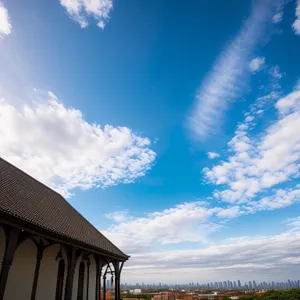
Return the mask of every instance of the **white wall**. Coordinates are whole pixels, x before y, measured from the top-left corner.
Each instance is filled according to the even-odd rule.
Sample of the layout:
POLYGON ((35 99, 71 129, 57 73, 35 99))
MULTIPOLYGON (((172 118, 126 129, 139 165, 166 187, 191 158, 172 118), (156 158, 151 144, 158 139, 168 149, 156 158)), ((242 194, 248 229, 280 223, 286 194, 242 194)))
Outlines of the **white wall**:
MULTIPOLYGON (((44 250, 43 257, 41 263, 39 275, 38 280, 37 289, 36 300, 54 300, 55 298, 57 280, 58 268, 59 261, 55 260, 57 254, 60 249, 59 245, 56 244, 48 247, 44 250)), ((67 271, 68 264, 64 249, 62 247, 62 251, 65 264, 65 273, 64 286, 65 286, 67 271)))
POLYGON ((9 272, 8 280, 6 286, 4 297, 4 300, 28 300, 30 299, 33 282, 34 272, 36 263, 36 259, 37 249, 35 245, 32 241, 28 239, 21 244, 17 249, 15 253, 13 262, 9 272))
POLYGON ((73 283, 72 300, 77 300, 77 289, 78 283, 79 269, 79 265, 81 261, 82 257, 81 256, 77 259, 74 273, 73 283))
POLYGON ((1 261, 2 262, 5 250, 6 243, 4 230, 0 227, 0 272, 2 267, 1 261))

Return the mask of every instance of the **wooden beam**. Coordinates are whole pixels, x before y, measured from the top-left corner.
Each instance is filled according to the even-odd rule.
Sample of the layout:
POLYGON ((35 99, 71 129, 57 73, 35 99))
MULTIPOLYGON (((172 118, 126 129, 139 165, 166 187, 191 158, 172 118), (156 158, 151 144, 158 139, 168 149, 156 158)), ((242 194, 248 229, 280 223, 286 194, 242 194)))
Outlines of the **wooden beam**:
POLYGON ((41 239, 37 249, 36 265, 35 270, 33 283, 31 295, 31 300, 35 300, 36 296, 37 287, 39 274, 41 261, 43 257, 43 252, 45 248, 44 249, 44 244, 42 240, 41 239))
POLYGON ((70 250, 69 248, 69 252, 68 271, 66 283, 65 294, 65 300, 70 300, 72 299, 73 285, 74 275, 76 263, 76 250, 73 246, 70 250))
POLYGON ((106 300, 106 275, 104 275, 103 278, 103 300, 106 300))
POLYGON ((119 261, 115 261, 114 263, 115 275, 115 300, 120 300, 120 268, 119 261))

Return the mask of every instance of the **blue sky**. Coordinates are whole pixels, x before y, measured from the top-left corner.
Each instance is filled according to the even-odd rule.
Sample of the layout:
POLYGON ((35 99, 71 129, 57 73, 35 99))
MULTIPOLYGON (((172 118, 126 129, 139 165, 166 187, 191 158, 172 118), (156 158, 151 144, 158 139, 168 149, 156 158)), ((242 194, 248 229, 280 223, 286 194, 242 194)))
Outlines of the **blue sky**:
POLYGON ((300 37, 300 1, 203 1, 107 0, 7 1, 3 0, 0 9, 0 155, 65 196, 70 203, 123 250, 132 256, 124 271, 124 282, 178 282, 224 280, 284 280, 297 277, 300 263, 300 179, 300 86, 299 61, 300 37))

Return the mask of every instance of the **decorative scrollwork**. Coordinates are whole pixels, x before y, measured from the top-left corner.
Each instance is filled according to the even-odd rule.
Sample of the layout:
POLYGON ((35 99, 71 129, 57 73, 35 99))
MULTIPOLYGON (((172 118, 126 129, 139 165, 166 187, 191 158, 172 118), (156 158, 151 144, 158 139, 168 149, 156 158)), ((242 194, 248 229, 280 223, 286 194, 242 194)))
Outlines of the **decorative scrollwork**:
POLYGON ((63 258, 62 250, 62 246, 60 243, 60 248, 56 256, 55 260, 58 261, 63 258))

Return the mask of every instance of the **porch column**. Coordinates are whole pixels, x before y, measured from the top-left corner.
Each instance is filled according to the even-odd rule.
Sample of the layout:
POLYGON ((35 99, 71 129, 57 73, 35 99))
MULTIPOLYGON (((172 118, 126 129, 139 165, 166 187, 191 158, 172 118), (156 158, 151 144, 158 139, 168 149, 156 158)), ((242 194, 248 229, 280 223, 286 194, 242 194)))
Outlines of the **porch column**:
POLYGON ((101 285, 102 267, 102 260, 97 256, 95 256, 96 266, 96 291, 95 295, 96 299, 94 300, 100 300, 101 292, 101 285))
POLYGON ((65 300, 72 300, 73 284, 74 275, 76 263, 76 250, 73 246, 69 251, 68 270, 67 278, 66 282, 65 293, 65 300))
POLYGON ((103 279, 103 300, 106 300, 106 274, 104 274, 103 279))
POLYGON ((10 228, 8 233, 6 236, 6 247, 2 262, 2 267, 0 275, 0 300, 2 300, 4 296, 5 290, 6 285, 10 268, 11 264, 12 264, 15 251, 17 247, 18 240, 20 232, 20 230, 16 228, 10 228))
POLYGON ((115 273, 115 300, 121 300, 121 296, 120 279, 121 273, 123 266, 124 262, 121 263, 121 267, 119 261, 117 261, 114 263, 115 273))
POLYGON ((119 267, 119 279, 118 277, 119 281, 118 283, 119 295, 119 300, 121 300, 121 283, 120 285, 121 279, 121 273, 124 265, 124 261, 122 261, 119 267))
POLYGON ((119 275, 116 274, 115 277, 115 300, 120 300, 120 282, 119 275))
POLYGON ((99 263, 98 258, 99 257, 95 256, 96 266, 96 279, 95 294, 95 300, 99 300, 99 263))
POLYGON ((37 257, 36 265, 35 270, 33 283, 31 296, 31 300, 35 300, 37 287, 39 274, 40 266, 43 255, 44 246, 42 241, 41 241, 38 246, 37 257))
POLYGON ((89 281, 90 265, 90 260, 88 256, 87 261, 87 288, 86 299, 89 300, 89 281))
POLYGON ((115 300, 120 300, 119 289, 119 282, 120 284, 119 275, 120 277, 119 270, 119 262, 115 262, 114 266, 115 270, 115 300))

